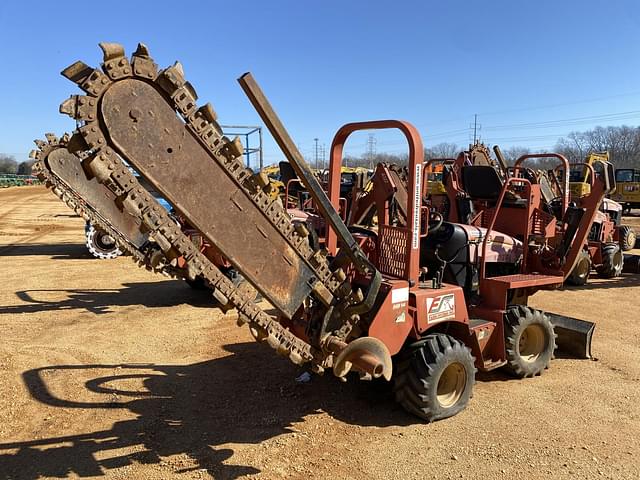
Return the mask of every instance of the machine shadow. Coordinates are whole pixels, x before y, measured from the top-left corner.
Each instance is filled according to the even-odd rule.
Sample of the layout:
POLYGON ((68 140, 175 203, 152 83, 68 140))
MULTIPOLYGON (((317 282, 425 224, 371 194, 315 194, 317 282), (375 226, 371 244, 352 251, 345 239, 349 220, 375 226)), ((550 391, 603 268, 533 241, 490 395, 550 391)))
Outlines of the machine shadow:
POLYGON ((640 277, 638 274, 628 273, 623 273, 620 277, 609 279, 600 278, 595 275, 593 277, 589 277, 588 284, 581 286, 571 286, 566 284, 562 289, 569 291, 594 290, 594 289, 598 290, 614 288, 617 289, 628 287, 637 287, 640 283, 640 277))
POLYGON ((84 260, 93 258, 87 249, 86 244, 76 243, 52 244, 40 244, 26 243, 24 244, 13 244, 0 247, 0 257, 17 256, 47 256, 53 259, 68 260, 84 260))
POLYGON ((22 377, 32 397, 46 405, 67 409, 123 409, 136 415, 136 419, 117 421, 110 429, 56 437, 0 444, 0 472, 5 472, 10 479, 36 479, 41 477, 96 476, 108 475, 109 470, 136 463, 154 464, 171 455, 187 455, 195 465, 173 473, 205 469, 212 477, 232 479, 260 472, 255 466, 235 464, 233 449, 221 446, 229 443, 256 444, 292 431, 292 425, 322 411, 345 422, 360 425, 405 425, 420 421, 405 413, 393 401, 390 389, 358 380, 342 383, 329 374, 313 378, 309 383, 299 384, 294 381, 298 369, 287 361, 274 356, 271 350, 254 342, 224 346, 232 355, 191 365, 66 365, 46 367, 25 372, 22 377), (96 370, 97 377, 85 382, 86 393, 100 401, 88 402, 55 397, 46 379, 74 376, 86 377, 87 370, 96 370), (140 391, 130 386, 132 380, 145 387, 140 391), (97 370, 110 372, 105 376, 98 374, 97 370), (119 367, 122 374, 110 375, 119 367))
POLYGON ((85 310, 97 315, 110 313, 114 311, 112 307, 122 307, 139 305, 151 308, 160 307, 168 307, 181 304, 188 304, 195 307, 216 307, 215 300, 209 290, 198 290, 190 288, 183 280, 168 280, 157 282, 124 283, 121 288, 111 289, 34 290, 26 290, 14 292, 24 304, 0 306, 0 314, 25 313, 36 313, 49 311, 80 310, 85 310), (52 300, 41 299, 37 297, 59 296, 65 294, 66 298, 59 300, 52 300))

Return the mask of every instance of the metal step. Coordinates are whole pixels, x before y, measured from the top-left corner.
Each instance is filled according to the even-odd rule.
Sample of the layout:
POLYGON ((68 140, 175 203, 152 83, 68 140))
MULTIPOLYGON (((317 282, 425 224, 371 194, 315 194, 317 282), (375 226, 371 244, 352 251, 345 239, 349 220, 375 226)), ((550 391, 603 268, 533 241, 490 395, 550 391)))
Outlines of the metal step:
POLYGON ((505 285, 507 289, 523 288, 533 286, 557 285, 561 286, 565 280, 562 276, 558 276, 537 274, 515 274, 513 275, 500 276, 487 278, 483 281, 490 285, 492 284, 499 285, 504 289, 505 285))

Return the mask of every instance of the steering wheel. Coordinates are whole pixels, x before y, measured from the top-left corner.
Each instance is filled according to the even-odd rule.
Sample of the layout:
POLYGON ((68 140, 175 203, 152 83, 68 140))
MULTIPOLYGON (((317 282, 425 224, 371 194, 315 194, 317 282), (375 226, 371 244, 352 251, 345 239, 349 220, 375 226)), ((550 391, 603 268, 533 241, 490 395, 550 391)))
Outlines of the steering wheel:
POLYGON ((444 216, 440 213, 436 211, 429 211, 429 218, 428 223, 429 229, 428 234, 434 233, 439 230, 442 226, 444 221, 444 216))
POLYGON ((549 213, 555 216, 558 220, 562 220, 562 209, 564 198, 561 196, 557 196, 552 199, 548 204, 549 213))

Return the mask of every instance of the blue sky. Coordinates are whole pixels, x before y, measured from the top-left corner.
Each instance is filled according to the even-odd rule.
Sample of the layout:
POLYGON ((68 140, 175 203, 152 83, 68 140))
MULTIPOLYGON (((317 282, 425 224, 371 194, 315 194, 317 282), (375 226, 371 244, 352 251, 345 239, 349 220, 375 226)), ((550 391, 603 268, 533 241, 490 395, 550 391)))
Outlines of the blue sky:
MULTIPOLYGON (((640 36, 640 2, 628 1, 394 1, 246 1, 238 2, 53 2, 7 1, 0 3, 0 40, 3 50, 0 83, 0 152, 13 154, 21 161, 32 147, 32 140, 49 131, 60 133, 73 130, 75 121, 58 113, 59 102, 80 91, 58 73, 78 58, 96 67, 101 61, 100 41, 120 42, 132 53, 139 41, 146 43, 157 63, 164 68, 179 58, 202 103, 210 100, 223 124, 257 124, 261 122, 235 80, 246 71, 252 71, 305 156, 313 156, 314 138, 328 147, 335 131, 345 122, 389 118, 407 119, 419 128, 426 146, 444 141, 467 145, 473 114, 478 113, 481 138, 490 143, 551 149, 560 135, 598 125, 640 124, 640 57, 637 49, 640 36)), ((377 152, 401 153, 405 149, 400 136, 394 132, 379 132, 375 134, 377 152)), ((366 151, 367 133, 351 138, 348 153, 358 155, 366 151)), ((282 156, 271 139, 265 139, 265 163, 277 162, 282 156)))

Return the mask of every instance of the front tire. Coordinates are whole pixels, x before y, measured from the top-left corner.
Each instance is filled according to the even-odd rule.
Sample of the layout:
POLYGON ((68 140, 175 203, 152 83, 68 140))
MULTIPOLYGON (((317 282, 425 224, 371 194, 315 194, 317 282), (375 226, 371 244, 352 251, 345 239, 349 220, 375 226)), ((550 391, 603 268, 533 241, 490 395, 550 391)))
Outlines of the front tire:
POLYGON ((548 317, 541 311, 520 305, 509 307, 506 314, 505 329, 505 345, 507 360, 505 367, 512 375, 522 378, 540 375, 549 365, 553 357, 556 346, 556 337, 553 326, 548 317))
POLYGON ((635 248, 637 237, 635 232, 631 226, 625 225, 619 226, 619 241, 622 251, 627 251, 635 248))
POLYGON ((601 250, 602 264, 597 267, 596 270, 599 275, 604 278, 614 278, 621 275, 624 263, 624 258, 621 247, 616 243, 608 243, 603 245, 601 250))
POLYGON ((588 281, 591 269, 591 260, 588 252, 582 249, 579 254, 575 265, 569 276, 567 277, 566 282, 571 285, 577 286, 581 286, 585 285, 588 281))
POLYGON ((472 392, 475 376, 474 359, 469 349, 459 341, 447 334, 429 334, 421 340, 405 347, 400 354, 395 368, 394 387, 396 401, 407 411, 430 422, 450 417, 463 410, 472 396, 472 392))

